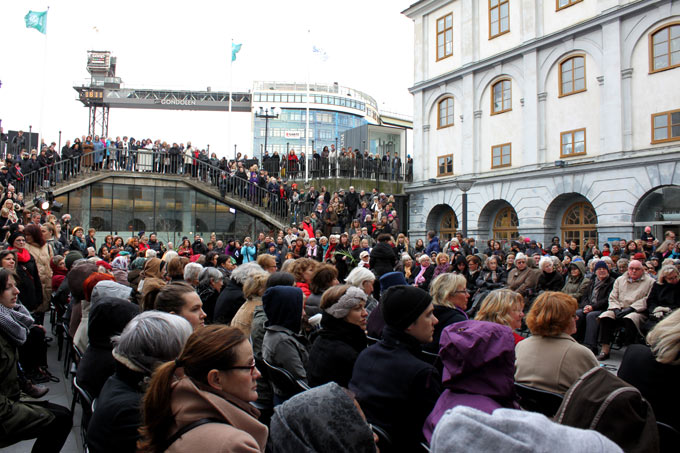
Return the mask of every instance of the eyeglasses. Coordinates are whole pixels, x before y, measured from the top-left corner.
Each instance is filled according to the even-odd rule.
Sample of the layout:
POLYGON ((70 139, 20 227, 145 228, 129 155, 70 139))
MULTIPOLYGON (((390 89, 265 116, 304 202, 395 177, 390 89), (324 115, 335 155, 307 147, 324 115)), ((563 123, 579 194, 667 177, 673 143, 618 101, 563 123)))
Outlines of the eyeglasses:
POLYGON ((252 375, 256 369, 256 365, 254 362, 253 364, 245 366, 234 366, 227 369, 224 371, 233 370, 249 370, 250 374, 252 375))
POLYGON ((463 290, 456 291, 452 292, 455 294, 458 293, 465 293, 469 294, 471 292, 467 289, 465 289, 463 290))

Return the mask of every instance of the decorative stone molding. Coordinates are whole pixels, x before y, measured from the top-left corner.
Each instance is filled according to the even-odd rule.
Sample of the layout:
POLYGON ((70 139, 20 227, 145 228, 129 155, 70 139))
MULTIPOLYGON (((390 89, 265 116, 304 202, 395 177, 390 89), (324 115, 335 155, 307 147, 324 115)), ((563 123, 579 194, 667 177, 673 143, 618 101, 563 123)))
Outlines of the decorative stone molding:
POLYGON ((540 92, 542 93, 538 93, 537 97, 539 102, 542 102, 546 101, 548 94, 547 92, 540 92))

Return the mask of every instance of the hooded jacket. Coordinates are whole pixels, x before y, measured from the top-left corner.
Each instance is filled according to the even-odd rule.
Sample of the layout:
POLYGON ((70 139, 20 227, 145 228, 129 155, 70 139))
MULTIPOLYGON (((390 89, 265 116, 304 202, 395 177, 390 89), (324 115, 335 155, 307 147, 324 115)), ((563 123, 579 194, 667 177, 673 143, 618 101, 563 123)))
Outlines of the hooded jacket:
POLYGON ((424 424, 423 432, 429 443, 436 425, 447 410, 461 405, 475 408, 490 414, 497 408, 519 408, 515 401, 514 380, 515 344, 511 329, 506 326, 490 322, 470 320, 451 325, 444 329, 440 341, 441 349, 439 354, 443 364, 443 383, 444 390, 424 424))
POLYGON ((570 271, 568 275, 567 280, 561 291, 573 297, 579 302, 590 282, 589 278, 585 277, 586 273, 586 267, 583 261, 577 260, 579 261, 573 261, 569 266, 570 271), (571 270, 574 265, 580 270, 580 277, 573 277, 571 274, 571 270))
MULTIPOLYGON (((294 287, 277 286, 267 289, 262 298, 264 310, 268 320, 266 324, 262 348, 262 357, 273 365, 287 370, 297 379, 306 381, 307 377, 305 367, 308 360, 308 353, 303 337, 297 336, 300 330, 303 306, 303 295, 301 289, 294 287)), ((285 396, 275 385, 274 390, 277 395, 285 396)))

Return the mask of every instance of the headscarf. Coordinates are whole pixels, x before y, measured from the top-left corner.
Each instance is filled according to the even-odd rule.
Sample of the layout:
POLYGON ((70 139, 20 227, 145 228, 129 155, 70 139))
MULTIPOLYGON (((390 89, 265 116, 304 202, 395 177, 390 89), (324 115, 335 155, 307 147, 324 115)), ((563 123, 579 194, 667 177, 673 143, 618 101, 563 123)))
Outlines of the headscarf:
POLYGON ((271 420, 270 439, 280 453, 346 452, 351 453, 374 453, 376 449, 371 429, 361 415, 348 394, 337 383, 331 382, 296 395, 276 408, 271 420))
POLYGON ((162 279, 161 267, 162 261, 157 258, 151 258, 146 260, 142 274, 143 278, 155 278, 162 279))

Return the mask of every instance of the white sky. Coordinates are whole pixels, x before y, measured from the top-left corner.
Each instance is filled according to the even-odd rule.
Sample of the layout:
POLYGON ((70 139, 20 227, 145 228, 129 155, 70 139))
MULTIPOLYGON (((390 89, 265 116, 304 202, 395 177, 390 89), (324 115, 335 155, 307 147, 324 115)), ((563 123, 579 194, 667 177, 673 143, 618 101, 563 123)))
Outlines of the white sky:
MULTIPOLYGON (((311 59, 310 82, 336 83, 363 91, 375 98, 381 109, 411 115, 414 103, 408 89, 413 83, 413 22, 400 13, 416 0, 288 0, 215 1, 195 0, 51 1, 3 0, 0 4, 0 41, 3 47, 3 57, 0 61, 0 117, 4 131, 23 129, 41 130, 47 142, 58 141, 58 131, 62 130, 62 142, 87 133, 88 111, 77 99, 73 84, 87 79, 86 56, 87 50, 109 50, 117 59, 116 75, 130 88, 159 88, 228 91, 231 39, 243 46, 233 66, 233 91, 251 90, 253 80, 305 82, 307 75, 307 64, 312 44, 324 49, 330 58, 325 62, 311 59), (44 11, 48 5, 47 36, 25 26, 24 17, 29 10, 44 11)), ((227 112, 184 112, 160 110, 110 109, 109 136, 123 135, 180 142, 189 141, 223 155, 232 156, 233 150, 227 154, 227 112)), ((231 127, 239 151, 252 149, 250 114, 234 113, 231 127)))

